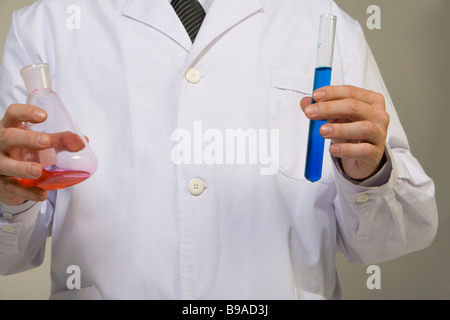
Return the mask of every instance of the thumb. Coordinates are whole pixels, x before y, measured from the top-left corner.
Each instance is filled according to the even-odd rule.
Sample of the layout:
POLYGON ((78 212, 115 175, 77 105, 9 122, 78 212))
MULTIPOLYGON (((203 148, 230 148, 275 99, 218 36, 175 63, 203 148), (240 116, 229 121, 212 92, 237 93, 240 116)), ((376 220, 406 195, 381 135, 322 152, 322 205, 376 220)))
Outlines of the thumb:
POLYGON ((300 101, 300 105, 303 111, 305 111, 305 108, 310 105, 312 104, 312 97, 305 97, 300 101))

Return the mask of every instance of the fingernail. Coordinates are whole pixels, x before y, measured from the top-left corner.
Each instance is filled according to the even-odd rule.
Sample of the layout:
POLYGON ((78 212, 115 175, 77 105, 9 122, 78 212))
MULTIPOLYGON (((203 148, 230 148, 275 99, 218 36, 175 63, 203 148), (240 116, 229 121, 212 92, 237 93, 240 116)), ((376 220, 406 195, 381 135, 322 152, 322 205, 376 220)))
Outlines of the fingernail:
POLYGON ((307 107, 306 106, 305 113, 307 116, 311 116, 317 113, 318 110, 316 106, 312 105, 311 105, 307 107))
POLYGON ((315 101, 325 98, 325 92, 323 91, 316 91, 314 94, 314 99, 315 101))
POLYGON ((36 110, 35 115, 35 117, 39 120, 44 120, 46 116, 46 113, 42 110, 36 110))
POLYGON ((331 127, 327 125, 323 125, 320 130, 322 135, 322 136, 327 137, 329 137, 332 133, 332 129, 331 127))
POLYGON ((38 193, 37 196, 40 201, 42 201, 46 200, 47 196, 47 192, 46 191, 42 191, 38 193))
POLYGON ((335 145, 331 145, 329 149, 329 150, 331 154, 331 155, 336 156, 338 156, 340 151, 340 150, 339 146, 335 145))
POLYGON ((39 178, 41 174, 41 167, 38 165, 31 165, 30 169, 28 170, 30 170, 30 174, 34 177, 35 177, 39 178))
POLYGON ((48 145, 49 141, 49 136, 45 134, 41 134, 40 136, 39 134, 38 140, 38 144, 45 147, 46 146, 48 145))

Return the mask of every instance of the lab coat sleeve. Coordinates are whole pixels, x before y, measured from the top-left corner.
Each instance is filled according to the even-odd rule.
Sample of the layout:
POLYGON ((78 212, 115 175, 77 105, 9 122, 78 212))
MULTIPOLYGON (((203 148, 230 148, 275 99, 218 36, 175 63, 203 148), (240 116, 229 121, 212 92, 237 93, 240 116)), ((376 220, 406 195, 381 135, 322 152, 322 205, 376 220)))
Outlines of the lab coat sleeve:
MULTIPOLYGON (((56 192, 51 192, 47 201, 43 203, 38 203, 22 213, 16 215, 11 219, 0 218, 0 274, 4 275, 17 273, 31 269, 40 265, 44 259, 46 239, 50 234, 53 211, 56 196, 56 192)), ((10 30, 7 37, 3 59, 0 69, 0 114, 3 115, 9 105, 15 103, 25 103, 26 99, 26 92, 19 72, 23 67, 32 63, 22 45, 18 32, 14 14, 10 30)), ((7 209, 13 211, 13 209, 7 209)))
MULTIPOLYGON (((51 191, 46 201, 41 203, 39 202, 34 204, 25 211, 15 215, 10 219, 0 218, 0 275, 6 275, 18 273, 32 269, 41 265, 45 256, 45 247, 47 237, 51 235, 54 208, 57 192, 51 191)), ((6 212, 16 213, 14 207, 8 207, 1 203, 0 208, 2 213, 6 212)))
POLYGON ((397 258, 405 254, 425 248, 433 242, 437 229, 438 219, 434 183, 426 174, 416 158, 411 154, 406 135, 402 127, 379 71, 377 65, 364 37, 363 31, 359 24, 355 22, 353 36, 351 42, 348 46, 341 46, 342 66, 345 84, 356 86, 382 93, 386 101, 386 109, 390 116, 390 122, 386 144, 386 151, 388 159, 388 178, 382 185, 369 187, 355 183, 346 178, 335 168, 337 195, 335 202, 335 209, 339 230, 339 245, 349 261, 366 265, 385 261, 397 258))

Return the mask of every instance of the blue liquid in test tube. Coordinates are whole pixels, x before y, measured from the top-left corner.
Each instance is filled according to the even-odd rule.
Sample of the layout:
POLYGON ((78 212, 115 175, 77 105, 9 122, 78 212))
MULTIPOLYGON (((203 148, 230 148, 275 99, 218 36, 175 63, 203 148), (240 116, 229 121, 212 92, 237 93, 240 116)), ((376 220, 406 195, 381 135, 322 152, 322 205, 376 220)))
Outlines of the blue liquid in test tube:
MULTIPOLYGON (((325 14, 321 16, 317 57, 317 66, 315 71, 313 91, 331 84, 332 65, 336 23, 336 17, 329 14, 325 14)), ((305 174, 305 178, 312 182, 320 180, 322 173, 323 158, 324 150, 325 140, 320 133, 320 127, 327 122, 325 120, 310 120, 310 123, 306 159, 305 174)))

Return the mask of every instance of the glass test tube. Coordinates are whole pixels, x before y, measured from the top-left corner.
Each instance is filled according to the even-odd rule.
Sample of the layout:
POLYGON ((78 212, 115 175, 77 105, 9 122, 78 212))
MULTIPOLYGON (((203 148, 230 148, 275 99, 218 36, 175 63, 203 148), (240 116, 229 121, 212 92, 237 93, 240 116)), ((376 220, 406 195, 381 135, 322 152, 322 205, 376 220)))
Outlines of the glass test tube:
MULTIPOLYGON (((319 41, 318 40, 317 60, 315 72, 313 91, 325 86, 329 86, 331 84, 331 80, 333 56, 335 37, 336 23, 337 17, 330 14, 323 14, 320 18, 319 41)), ((320 180, 322 173, 323 156, 325 140, 320 133, 320 128, 328 120, 310 120, 309 133, 306 160, 305 173, 305 178, 312 182, 320 180)), ((312 103, 315 103, 314 98, 312 103)))

